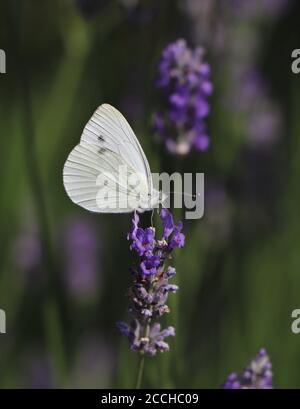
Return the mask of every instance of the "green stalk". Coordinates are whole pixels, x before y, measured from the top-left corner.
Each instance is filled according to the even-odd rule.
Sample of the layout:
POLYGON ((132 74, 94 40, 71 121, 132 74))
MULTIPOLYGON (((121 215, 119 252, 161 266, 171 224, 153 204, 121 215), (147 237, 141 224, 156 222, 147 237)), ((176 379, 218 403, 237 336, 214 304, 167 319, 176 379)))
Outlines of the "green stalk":
MULTIPOLYGON (((44 318, 47 325, 49 316, 49 307, 51 310, 51 315, 52 327, 55 328, 55 334, 51 334, 52 340, 55 336, 56 341, 55 345, 50 344, 57 369, 60 368, 60 375, 65 375, 66 368, 64 364, 65 350, 61 320, 62 304, 62 299, 59 295, 59 277, 55 262, 53 251, 50 231, 50 227, 48 221, 42 181, 40 175, 40 167, 37 159, 36 148, 35 128, 33 119, 31 89, 26 64, 21 52, 22 46, 22 34, 21 30, 22 16, 22 4, 19 0, 14 3, 14 10, 10 17, 15 47, 15 64, 18 69, 17 75, 19 80, 20 92, 21 113, 23 122, 23 132, 25 159, 38 221, 41 232, 41 240, 43 255, 48 273, 44 288, 44 318)), ((46 327, 46 337, 49 342, 49 332, 46 327)))
POLYGON ((142 354, 140 354, 140 360, 139 364, 137 380, 136 385, 136 389, 140 389, 143 376, 145 360, 145 356, 144 353, 142 354))

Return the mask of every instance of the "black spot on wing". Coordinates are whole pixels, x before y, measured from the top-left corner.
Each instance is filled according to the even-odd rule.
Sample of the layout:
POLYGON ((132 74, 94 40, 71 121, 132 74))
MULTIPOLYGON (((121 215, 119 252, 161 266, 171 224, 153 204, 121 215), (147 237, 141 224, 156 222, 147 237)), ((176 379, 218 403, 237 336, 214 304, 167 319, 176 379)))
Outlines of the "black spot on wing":
POLYGON ((98 151, 99 154, 102 155, 104 154, 105 150, 104 148, 99 148, 98 151))

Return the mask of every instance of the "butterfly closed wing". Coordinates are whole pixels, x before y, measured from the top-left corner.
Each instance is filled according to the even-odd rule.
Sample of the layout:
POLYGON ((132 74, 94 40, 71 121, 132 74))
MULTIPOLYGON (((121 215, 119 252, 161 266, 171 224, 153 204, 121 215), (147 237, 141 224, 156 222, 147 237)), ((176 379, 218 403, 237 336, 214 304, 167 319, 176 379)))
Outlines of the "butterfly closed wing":
POLYGON ((85 127, 78 145, 72 150, 67 159, 63 171, 63 181, 66 192, 73 202, 86 209, 93 212, 114 213, 124 213, 131 212, 136 210, 140 212, 158 207, 160 202, 159 193, 153 186, 153 182, 149 164, 141 146, 130 126, 121 113, 109 104, 103 104, 95 112, 85 127))

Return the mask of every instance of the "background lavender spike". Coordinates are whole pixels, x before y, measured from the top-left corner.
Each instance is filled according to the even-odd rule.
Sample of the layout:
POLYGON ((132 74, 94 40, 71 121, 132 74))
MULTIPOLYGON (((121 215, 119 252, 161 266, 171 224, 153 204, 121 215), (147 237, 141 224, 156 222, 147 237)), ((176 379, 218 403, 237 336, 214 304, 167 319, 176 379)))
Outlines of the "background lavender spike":
POLYGON ((97 233, 94 227, 87 219, 81 218, 71 218, 64 226, 62 246, 64 257, 64 273, 63 277, 67 289, 73 297, 80 299, 92 299, 100 289, 101 271, 99 260, 99 255, 101 252, 101 248, 97 233))
POLYGON ((213 88, 210 78, 210 66, 204 60, 204 51, 200 46, 193 50, 188 47, 185 40, 180 39, 170 44, 163 50, 158 67, 158 75, 155 85, 160 93, 162 108, 155 113, 154 120, 154 129, 164 140, 167 150, 172 153, 181 154, 187 154, 191 149, 195 149, 199 151, 204 151, 208 149, 210 142, 204 120, 209 113, 210 109, 208 98, 211 95, 213 88))
POLYGON ((234 373, 230 374, 227 379, 222 388, 225 389, 273 389, 273 380, 272 365, 266 350, 262 348, 257 355, 244 370, 240 374, 234 373))

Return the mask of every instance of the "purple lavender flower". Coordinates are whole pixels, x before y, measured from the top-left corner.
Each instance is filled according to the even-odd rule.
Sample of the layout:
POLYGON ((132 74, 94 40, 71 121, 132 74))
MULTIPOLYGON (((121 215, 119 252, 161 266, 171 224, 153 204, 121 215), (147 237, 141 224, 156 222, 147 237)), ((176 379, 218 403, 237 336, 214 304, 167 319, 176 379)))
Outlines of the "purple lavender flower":
POLYGON ((265 349, 261 349, 255 358, 250 362, 249 366, 245 368, 241 374, 232 373, 228 377, 222 388, 225 389, 273 389, 272 380, 273 376, 272 371, 272 365, 266 350, 265 349))
POLYGON ((204 50, 199 47, 194 50, 188 48, 185 40, 180 39, 166 47, 163 51, 162 55, 158 68, 158 77, 156 83, 157 88, 160 92, 163 106, 161 110, 156 112, 154 120, 154 129, 164 140, 167 148, 170 152, 180 154, 186 154, 193 148, 199 151, 204 151, 208 149, 209 145, 209 140, 204 119, 208 116, 210 109, 207 98, 211 95, 213 88, 210 78, 210 66, 204 62, 204 50))
POLYGON ((136 252, 139 257, 138 265, 132 268, 133 279, 134 281, 129 290, 129 297, 130 303, 129 310, 132 320, 130 325, 123 322, 118 322, 117 326, 121 333, 129 339, 131 350, 154 356, 158 351, 163 352, 169 350, 169 346, 164 339, 169 336, 175 336, 175 330, 172 326, 162 330, 160 324, 152 321, 170 311, 166 303, 168 298, 168 293, 174 293, 178 290, 178 286, 169 283, 170 279, 175 276, 176 272, 175 268, 171 266, 167 266, 167 262, 171 259, 171 255, 174 248, 179 247, 183 247, 185 242, 185 237, 182 231, 182 223, 175 224, 171 213, 166 209, 162 209, 161 216, 163 231, 162 239, 158 240, 155 236, 155 230, 153 227, 144 229, 139 226, 139 216, 135 212, 132 222, 132 227, 127 237, 131 242, 130 248, 136 252))

